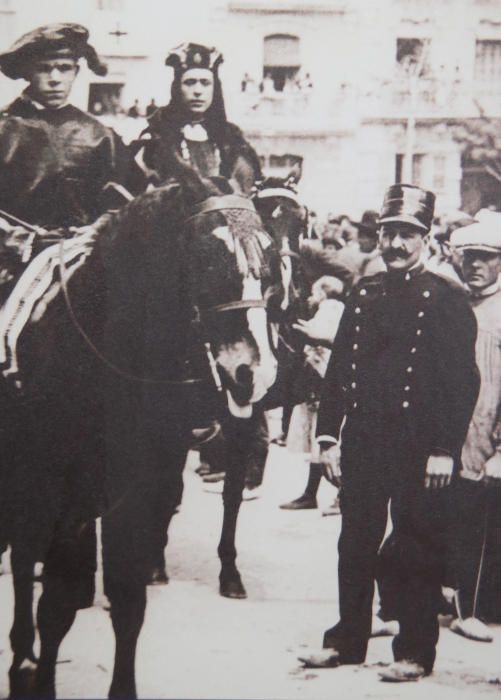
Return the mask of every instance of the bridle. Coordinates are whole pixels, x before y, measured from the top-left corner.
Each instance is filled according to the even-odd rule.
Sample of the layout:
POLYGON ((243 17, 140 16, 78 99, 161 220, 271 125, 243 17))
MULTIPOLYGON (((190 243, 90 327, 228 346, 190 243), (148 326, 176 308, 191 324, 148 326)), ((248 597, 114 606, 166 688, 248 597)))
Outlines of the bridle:
MULTIPOLYGON (((170 385, 178 386, 196 384, 204 382, 203 378, 197 377, 180 380, 161 378, 143 377, 126 371, 119 367, 104 354, 96 345, 82 326, 77 317, 72 304, 68 287, 68 276, 64 256, 64 238, 59 243, 59 258, 61 285, 66 306, 71 322, 88 347, 101 363, 114 373, 126 380, 138 383, 152 385, 170 385)), ((211 196, 193 208, 185 223, 207 213, 229 209, 238 209, 256 212, 252 203, 241 195, 231 195, 211 196)), ((236 300, 203 309, 206 314, 221 313, 237 310, 242 310, 254 308, 267 308, 267 299, 251 299, 247 300, 236 300)), ((218 392, 223 392, 223 387, 216 361, 208 337, 203 337, 202 342, 214 384, 218 392)), ((202 324, 198 307, 194 305, 192 325, 200 328, 202 324)))

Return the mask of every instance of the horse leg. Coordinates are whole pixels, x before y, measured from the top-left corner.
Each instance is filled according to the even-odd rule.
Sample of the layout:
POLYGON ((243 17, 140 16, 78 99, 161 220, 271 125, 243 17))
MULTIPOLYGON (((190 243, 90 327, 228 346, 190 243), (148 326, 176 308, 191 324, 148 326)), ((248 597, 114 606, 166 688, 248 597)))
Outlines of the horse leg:
POLYGON ((168 530, 172 519, 181 504, 184 487, 183 472, 187 457, 188 449, 184 443, 174 449, 167 445, 162 455, 164 464, 161 470, 151 482, 152 493, 150 494, 153 522, 151 543, 153 552, 153 567, 149 581, 151 585, 167 584, 169 580, 166 568, 165 557, 165 552, 168 542, 168 530), (167 450, 170 454, 166 460, 167 450))
POLYGON ((236 564, 237 553, 235 544, 237 520, 242 499, 246 470, 246 446, 249 440, 248 429, 245 421, 234 419, 225 424, 225 431, 227 455, 227 471, 225 476, 223 492, 223 506, 224 510, 222 531, 218 549, 218 554, 221 562, 220 583, 219 592, 223 597, 246 599, 247 595, 236 564))
POLYGON ((62 578, 47 576, 44 582, 44 590, 39 602, 37 618, 39 629, 41 645, 40 656, 36 677, 36 698, 55 698, 55 670, 59 648, 62 641, 71 627, 75 618, 77 610, 71 590, 62 578))
POLYGON ((19 542, 12 545, 11 554, 11 562, 14 590, 14 619, 10 634, 11 647, 13 652, 13 660, 9 671, 10 685, 10 693, 12 697, 17 697, 31 693, 30 689, 33 685, 36 668, 36 660, 33 649, 35 634, 33 618, 33 586, 34 564, 33 557, 28 548, 24 548, 19 542))
POLYGON ((107 586, 107 594, 110 600, 111 608, 111 618, 116 640, 114 670, 109 693, 109 698, 137 698, 135 676, 135 661, 137 642, 143 624, 146 605, 146 586, 142 585, 134 586, 115 584, 107 586))
POLYGON ((96 553, 96 537, 95 522, 75 521, 62 527, 58 526, 45 560, 43 583, 43 592, 39 602, 37 617, 41 645, 36 680, 36 698, 55 698, 55 670, 60 644, 73 624, 77 610, 92 606, 95 591, 96 553))

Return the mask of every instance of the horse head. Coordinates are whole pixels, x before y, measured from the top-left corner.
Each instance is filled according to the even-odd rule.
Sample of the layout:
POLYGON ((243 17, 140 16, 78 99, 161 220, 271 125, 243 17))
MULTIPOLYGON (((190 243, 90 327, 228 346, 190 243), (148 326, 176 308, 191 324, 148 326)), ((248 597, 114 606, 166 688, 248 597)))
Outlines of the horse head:
POLYGON ((229 410, 234 416, 242 418, 250 417, 253 404, 261 400, 275 382, 277 371, 276 336, 272 322, 273 310, 278 308, 282 295, 279 256, 271 238, 265 231, 259 216, 251 200, 243 194, 237 185, 238 179, 227 180, 222 178, 203 180, 193 171, 185 169, 179 177, 183 193, 185 213, 186 268, 190 295, 199 316, 204 338, 208 340, 223 390, 225 391, 229 410))

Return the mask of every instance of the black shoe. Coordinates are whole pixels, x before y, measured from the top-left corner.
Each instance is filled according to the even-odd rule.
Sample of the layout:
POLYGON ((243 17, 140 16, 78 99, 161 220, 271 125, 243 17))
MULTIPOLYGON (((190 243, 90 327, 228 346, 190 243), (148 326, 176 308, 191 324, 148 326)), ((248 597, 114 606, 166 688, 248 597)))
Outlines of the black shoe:
POLYGON ((315 497, 311 497, 304 494, 298 498, 287 503, 281 504, 280 507, 281 509, 290 510, 315 509, 317 508, 317 502, 315 497))

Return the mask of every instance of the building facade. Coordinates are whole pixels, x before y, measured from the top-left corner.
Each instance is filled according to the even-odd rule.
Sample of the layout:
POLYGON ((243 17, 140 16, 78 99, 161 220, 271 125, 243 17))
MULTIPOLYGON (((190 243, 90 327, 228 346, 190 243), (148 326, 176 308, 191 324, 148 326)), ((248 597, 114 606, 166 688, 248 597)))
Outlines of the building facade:
MULTIPOLYGON (((500 191, 497 186, 482 187, 492 201, 482 201, 473 173, 463 171, 459 144, 454 140, 454 124, 466 119, 501 116, 501 0, 271 0, 187 0, 174 6, 164 0, 52 0, 37 4, 29 0, 0 0, 0 47, 6 47, 23 32, 49 21, 78 21, 91 28, 93 42, 108 63, 109 74, 99 79, 83 68, 75 89, 75 103, 118 125, 128 139, 138 134, 143 121, 120 117, 137 99, 143 111, 153 97, 158 105, 168 102, 171 75, 164 63, 169 48, 189 40, 218 46, 226 58, 221 70, 229 118, 241 126, 257 150, 268 174, 285 174, 294 162, 302 162, 302 198, 323 217, 330 212, 358 217, 365 208, 378 208, 385 188, 395 181, 411 180, 438 193, 438 211, 496 203, 500 191)), ((20 86, 0 76, 0 96, 5 103, 19 91, 20 86)))

